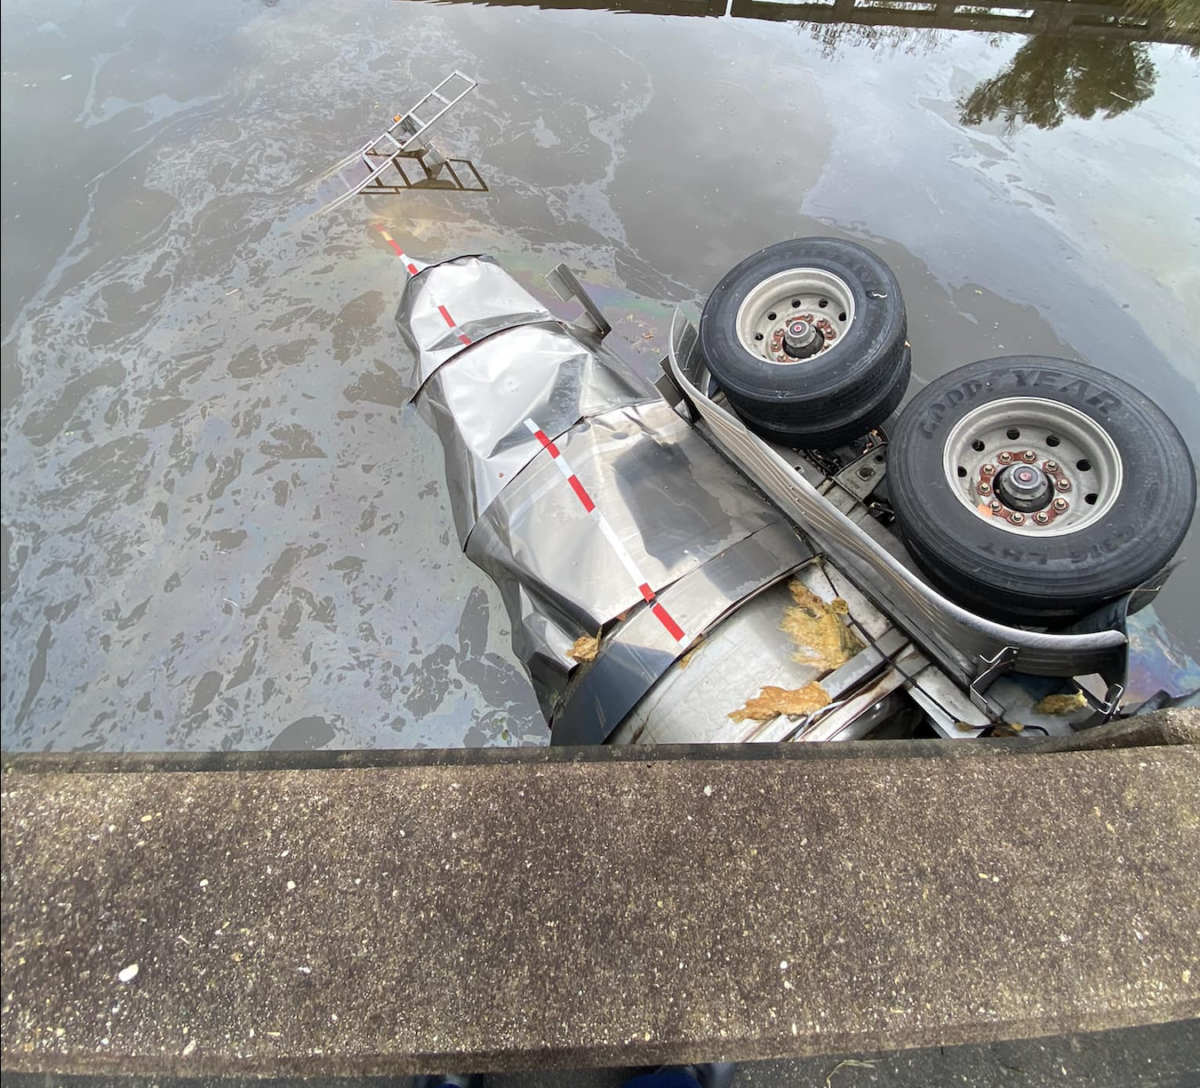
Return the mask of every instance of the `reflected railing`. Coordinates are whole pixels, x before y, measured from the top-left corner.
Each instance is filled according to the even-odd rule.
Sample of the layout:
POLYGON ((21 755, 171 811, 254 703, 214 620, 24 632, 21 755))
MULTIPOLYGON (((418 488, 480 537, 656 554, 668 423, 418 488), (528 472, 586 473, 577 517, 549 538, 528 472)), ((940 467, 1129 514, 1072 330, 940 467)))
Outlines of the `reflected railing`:
POLYGON ((1069 0, 1029 0, 1025 3, 961 3, 942 0, 811 0, 797 3, 784 0, 437 0, 441 2, 478 2, 490 6, 534 6, 547 9, 598 10, 620 13, 717 18, 727 17, 777 21, 905 28, 1088 37, 1185 45, 1200 49, 1200 0, 1136 0, 1124 3, 1076 2, 1069 0))
POLYGON ((1151 3, 1080 3, 1067 0, 1032 0, 1023 4, 979 4, 944 2, 909 2, 905 0, 831 0, 824 2, 786 3, 773 0, 732 0, 728 10, 731 17, 902 28, 1098 38, 1200 46, 1200 3, 1169 4, 1151 3))

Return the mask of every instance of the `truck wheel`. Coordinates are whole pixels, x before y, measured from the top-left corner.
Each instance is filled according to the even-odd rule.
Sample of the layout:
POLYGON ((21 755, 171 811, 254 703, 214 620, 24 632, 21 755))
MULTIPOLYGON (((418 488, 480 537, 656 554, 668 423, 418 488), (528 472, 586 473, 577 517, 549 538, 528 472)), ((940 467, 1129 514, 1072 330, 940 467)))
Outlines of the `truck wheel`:
POLYGON ((908 405, 893 429, 888 456, 888 486, 897 522, 911 554, 933 584, 978 613, 1013 622, 1048 626, 1080 615, 1152 578, 1172 559, 1190 524, 1196 500, 1195 470, 1183 438, 1163 411, 1131 385, 1091 366, 1055 358, 1023 356, 990 359, 966 365, 928 384, 908 405))
POLYGON ((911 377, 911 352, 906 348, 903 354, 900 370, 891 386, 883 386, 868 403, 854 405, 840 414, 829 416, 822 427, 810 419, 806 421, 805 440, 797 443, 795 428, 778 426, 758 419, 751 411, 743 409, 739 413, 750 429, 772 442, 792 447, 810 449, 829 449, 858 437, 884 421, 898 408, 911 377), (862 420, 872 420, 864 426, 862 420))
POLYGON ((762 250, 741 262, 720 281, 704 306, 699 328, 699 344, 710 373, 747 425, 775 441, 799 448, 825 448, 856 438, 882 423, 903 397, 909 374, 905 309, 896 278, 884 262, 868 250, 853 243, 826 237, 785 241, 762 250))

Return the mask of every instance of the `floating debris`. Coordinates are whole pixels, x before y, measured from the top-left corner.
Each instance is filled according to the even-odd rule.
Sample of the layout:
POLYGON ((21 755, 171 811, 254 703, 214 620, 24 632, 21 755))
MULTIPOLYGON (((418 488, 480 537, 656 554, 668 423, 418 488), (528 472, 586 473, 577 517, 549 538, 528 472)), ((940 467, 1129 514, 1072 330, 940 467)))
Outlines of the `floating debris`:
POLYGON ((807 715, 830 704, 832 698, 818 682, 812 682, 798 689, 790 690, 772 686, 763 687, 759 695, 748 700, 744 706, 728 715, 735 723, 748 720, 767 721, 781 715, 794 716, 807 715))
POLYGON ((567 656, 577 662, 589 662, 595 659, 598 654, 600 646, 600 632, 595 636, 582 636, 576 639, 571 649, 567 652, 567 656))
POLYGON ((788 586, 796 605, 786 608, 781 629, 793 639, 798 649, 794 657, 797 662, 827 669, 837 668, 863 650, 863 645, 841 617, 849 613, 849 605, 841 597, 827 603, 797 580, 792 580, 788 586))
POLYGON ((1040 700, 1033 708, 1035 713, 1057 716, 1070 714, 1087 706, 1087 701, 1081 690, 1071 694, 1055 694, 1049 695, 1040 700))

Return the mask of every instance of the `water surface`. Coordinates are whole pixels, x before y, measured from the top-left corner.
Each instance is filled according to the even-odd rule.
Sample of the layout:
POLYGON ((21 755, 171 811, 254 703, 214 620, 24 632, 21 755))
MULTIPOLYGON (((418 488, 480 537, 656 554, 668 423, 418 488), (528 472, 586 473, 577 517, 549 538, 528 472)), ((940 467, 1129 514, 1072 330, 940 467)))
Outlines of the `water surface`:
MULTIPOLYGON (((536 276, 564 259, 597 288, 625 352, 649 370, 664 350, 666 320, 676 303, 696 311, 723 271, 758 246, 815 232, 865 241, 894 266, 905 292, 918 381, 989 354, 1035 352, 1076 357, 1122 375, 1162 402, 1200 453, 1200 192, 1200 83, 1187 3, 1077 20, 1059 3, 1012 10, 905 4, 792 6, 752 1, 655 0, 613 11, 354 0, 331 2, 220 0, 200 6, 125 0, 13 2, 3 8, 3 744, 10 748, 348 747, 542 743, 547 737, 527 683, 507 652, 507 626, 494 588, 457 553, 435 439, 405 406, 393 317, 401 270, 372 227, 383 223, 416 256, 488 250, 545 297, 536 276), (314 178, 455 67, 478 77, 481 88, 444 123, 438 146, 477 163, 488 193, 415 192, 361 201, 317 219, 314 178)), ((1175 576, 1159 610, 1194 651, 1200 642, 1200 579, 1191 560, 1175 576)))

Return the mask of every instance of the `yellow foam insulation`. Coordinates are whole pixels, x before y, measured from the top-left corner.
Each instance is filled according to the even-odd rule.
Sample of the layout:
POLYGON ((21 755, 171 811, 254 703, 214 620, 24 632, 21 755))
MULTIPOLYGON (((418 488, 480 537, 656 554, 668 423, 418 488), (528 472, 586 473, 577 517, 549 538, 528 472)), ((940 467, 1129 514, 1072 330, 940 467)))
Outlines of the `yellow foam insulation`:
POLYGON ((577 662, 588 662, 594 660, 599 652, 600 644, 600 635, 594 637, 585 635, 577 638, 571 648, 566 655, 577 662))
POLYGON ((827 603, 796 579, 788 584, 795 605, 785 609, 781 629, 793 639, 797 648, 794 658, 797 662, 826 670, 839 667, 863 649, 863 645, 841 617, 849 613, 847 602, 839 597, 827 603))
POLYGON ((694 641, 688 650, 678 661, 678 668, 682 670, 688 667, 696 654, 703 644, 703 636, 694 641))
POLYGON ((813 682, 798 689, 790 690, 772 686, 763 687, 757 697, 749 699, 743 707, 728 715, 735 723, 749 720, 766 721, 781 715, 794 716, 807 715, 830 704, 832 699, 819 683, 813 682))
POLYGON ((1033 708, 1034 713, 1058 716, 1070 714, 1087 706, 1086 698, 1080 690, 1072 694, 1055 694, 1049 695, 1040 700, 1033 708))

